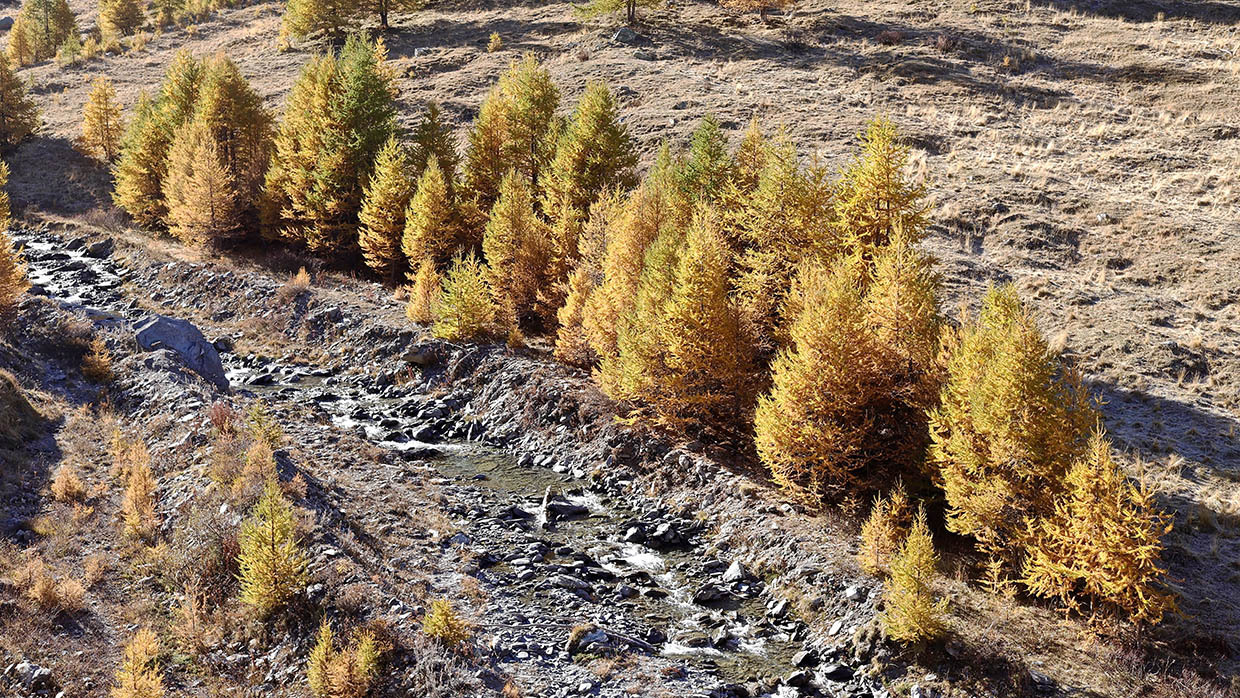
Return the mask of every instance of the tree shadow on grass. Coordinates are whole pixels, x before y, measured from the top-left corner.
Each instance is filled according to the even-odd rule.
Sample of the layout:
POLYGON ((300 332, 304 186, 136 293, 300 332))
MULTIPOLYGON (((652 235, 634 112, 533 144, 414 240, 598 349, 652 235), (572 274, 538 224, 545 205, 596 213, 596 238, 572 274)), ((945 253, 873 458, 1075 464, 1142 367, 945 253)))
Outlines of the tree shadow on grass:
POLYGON ((111 206, 111 174, 105 166, 77 151, 68 139, 57 137, 36 137, 23 143, 7 157, 11 172, 9 190, 15 207, 30 207, 45 213, 68 216, 81 215, 98 208, 111 206))

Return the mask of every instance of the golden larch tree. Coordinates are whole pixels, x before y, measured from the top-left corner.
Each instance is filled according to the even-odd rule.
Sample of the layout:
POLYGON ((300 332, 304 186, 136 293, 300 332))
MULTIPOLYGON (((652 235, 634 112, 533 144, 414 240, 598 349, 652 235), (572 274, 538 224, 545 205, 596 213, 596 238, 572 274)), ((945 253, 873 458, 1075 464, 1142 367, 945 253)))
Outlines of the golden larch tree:
POLYGON ((845 170, 835 196, 835 224, 849 248, 867 255, 887 242, 898 228, 915 241, 919 239, 927 223, 928 207, 925 200, 925 183, 909 173, 909 148, 899 142, 899 135, 895 126, 890 120, 880 117, 870 122, 860 137, 861 153, 845 170))
POLYGON ((1119 611, 1135 622, 1158 623, 1166 612, 1174 609, 1174 601, 1164 582, 1166 571, 1160 564, 1163 536, 1171 531, 1171 517, 1158 510, 1147 487, 1131 484, 1113 460, 1111 444, 1099 428, 1090 439, 1087 451, 1076 460, 1064 479, 1065 494, 1056 502, 1054 512, 1037 522, 1023 570, 1023 582, 1033 595, 1059 600, 1069 610, 1100 618, 1119 611))
POLYGON ((70 33, 78 31, 76 20, 67 0, 24 0, 13 25, 10 30, 10 40, 7 51, 8 56, 18 67, 52 58, 70 33))
POLYGON ((9 196, 7 190, 8 183, 10 172, 8 165, 0 160, 0 233, 8 231, 11 220, 11 209, 9 196))
POLYGON ((891 565, 891 576, 884 588, 885 609, 879 619, 888 637, 906 645, 930 641, 942 636, 946 629, 945 617, 947 610, 947 599, 935 599, 933 585, 939 560, 926 519, 923 508, 918 514, 908 535, 891 565))
POLYGON ((145 19, 143 7, 137 0, 105 0, 100 3, 98 23, 100 31, 105 39, 114 39, 135 34, 145 23, 145 19))
MULTIPOLYGON (((15 250, 11 238, 2 230, 7 228, 7 223, 0 220, 0 328, 7 328, 10 324, 22 295, 29 289, 30 285, 28 278, 26 265, 19 253, 15 250)), ((0 162, 0 180, 6 173, 6 167, 0 162)), ((0 195, 0 204, 4 198, 0 195)), ((5 213, 0 209, 0 214, 5 213)))
POLYGON ((94 83, 83 112, 82 133, 80 143, 83 152, 107 162, 113 162, 119 154, 124 130, 121 107, 118 102, 115 90, 108 78, 100 76, 94 83))
POLYGON ((406 267, 406 262, 401 250, 401 242, 406 228, 406 210, 414 194, 412 159, 408 149, 393 136, 376 155, 374 172, 366 189, 359 214, 359 246, 368 267, 388 280, 395 280, 406 267))
POLYGON ((415 193, 409 202, 405 216, 405 224, 401 240, 401 249, 407 260, 409 273, 415 273, 424 260, 438 266, 451 258, 458 248, 456 213, 445 176, 438 164, 437 158, 432 157, 418 180, 415 193))
POLYGON ((898 481, 887 496, 875 496, 870 512, 860 531, 860 547, 857 557, 858 563, 865 572, 872 575, 878 575, 888 572, 890 563, 906 537, 912 521, 912 514, 908 496, 902 482, 898 481))
POLYGON ((33 100, 27 95, 26 86, 16 74, 6 57, 0 55, 0 152, 4 152, 20 143, 36 131, 39 125, 39 112, 33 100))
POLYGON ((277 482, 273 480, 267 482, 262 496, 248 519, 243 523, 240 534, 240 552, 238 560, 241 585, 241 601, 254 609, 262 616, 266 616, 285 605, 305 587, 307 558, 297 538, 292 506, 284 497, 277 482))
POLYGON ((437 316, 437 308, 442 289, 442 280, 434 262, 429 259, 424 259, 418 267, 408 291, 409 295, 406 310, 406 314, 409 319, 420 324, 432 324, 437 316))
POLYGON ((486 338, 495 334, 497 327, 498 314, 486 280, 488 273, 485 265, 472 253, 454 259, 442 283, 442 291, 438 304, 432 329, 434 336, 451 341, 466 341, 486 338))
POLYGON ((116 683, 111 692, 112 698, 161 698, 164 694, 163 680, 158 661, 160 650, 158 638, 152 630, 144 628, 137 631, 125 648, 121 665, 117 672, 116 683))
POLYGON ((952 531, 975 538, 986 552, 1013 565, 1027 546, 1032 524, 1053 512, 1055 500, 1064 489, 1064 477, 1072 463, 1085 453, 1097 415, 1078 373, 1067 365, 1050 349, 1014 287, 1007 285, 988 290, 977 318, 965 321, 957 337, 949 337, 950 352, 939 406, 930 412, 930 459, 948 502, 947 527, 952 531))
POLYGON ((534 211, 534 199, 530 184, 525 175, 514 170, 501 183, 500 197, 490 215, 483 237, 483 248, 488 270, 488 282, 503 323, 518 325, 533 312, 538 291, 545 278, 548 249, 547 228, 534 211))
POLYGON ((219 245, 242 234, 241 226, 242 198, 234 177, 224 162, 221 152, 205 119, 197 118, 178 131, 169 154, 169 161, 164 186, 164 192, 168 213, 170 231, 184 242, 196 245, 219 245))

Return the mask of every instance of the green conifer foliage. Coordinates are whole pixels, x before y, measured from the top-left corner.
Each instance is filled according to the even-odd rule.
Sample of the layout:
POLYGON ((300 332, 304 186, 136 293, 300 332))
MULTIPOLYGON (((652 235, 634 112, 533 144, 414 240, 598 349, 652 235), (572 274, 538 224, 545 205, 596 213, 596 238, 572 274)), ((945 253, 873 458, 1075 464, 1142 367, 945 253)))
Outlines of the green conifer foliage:
POLYGON ((436 102, 429 102, 425 115, 415 128, 412 138, 412 164, 414 174, 421 174, 433 156, 436 159, 450 190, 455 188, 460 162, 456 146, 456 140, 451 129, 444 121, 441 109, 436 102))
POLYGON ((702 119, 691 138, 689 151, 681 172, 682 185, 687 199, 692 202, 700 201, 717 202, 723 197, 727 184, 731 180, 736 166, 728 152, 727 141, 716 118, 709 114, 702 119))
POLYGON ((75 17, 66 0, 24 0, 11 30, 9 44, 7 50, 8 58, 18 67, 53 58, 70 33, 78 31, 75 17))
POLYGON ((885 244, 898 228, 915 240, 919 239, 926 224, 925 183, 914 180, 907 171, 909 148, 899 143, 896 128, 890 120, 880 117, 869 123, 861 137, 862 153, 845 171, 835 198, 836 225, 850 249, 869 255, 874 249, 885 244))

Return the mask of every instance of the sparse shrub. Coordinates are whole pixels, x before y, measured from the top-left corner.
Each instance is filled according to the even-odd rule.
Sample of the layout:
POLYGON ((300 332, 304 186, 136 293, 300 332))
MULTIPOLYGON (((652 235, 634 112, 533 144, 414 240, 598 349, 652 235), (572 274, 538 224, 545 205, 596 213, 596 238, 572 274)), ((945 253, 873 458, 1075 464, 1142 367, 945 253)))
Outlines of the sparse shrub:
POLYGON ((284 283, 276 293, 276 300, 281 304, 287 304, 295 300, 310 289, 312 282, 311 276, 305 267, 303 266, 284 283))
POLYGON ((337 649, 330 623, 325 617, 320 627, 317 641, 309 657, 307 668, 307 676, 312 695, 316 698, 362 698, 368 694, 377 675, 381 649, 372 630, 362 630, 355 633, 349 646, 337 649))
POLYGON ((449 600, 433 600, 431 606, 423 621, 423 632, 449 649, 457 649, 470 640, 472 632, 467 623, 458 616, 449 600))
POLYGON ((145 628, 138 631, 126 646, 123 659, 116 677, 116 684, 112 690, 112 698, 161 698, 164 694, 163 680, 158 661, 160 651, 158 639, 154 632, 145 628))
POLYGON ((1037 523, 1023 571, 1023 582, 1035 596, 1058 599, 1071 612, 1087 612, 1096 617, 1111 611, 1120 611, 1135 622, 1159 623, 1164 613, 1175 608, 1173 599, 1161 582, 1165 572, 1159 564, 1163 536, 1171 530, 1171 518, 1156 509, 1150 490, 1130 484, 1112 459, 1111 444, 1100 430, 1091 437, 1087 452, 1076 460, 1063 481, 1067 492, 1056 502, 1054 512, 1037 523))
POLYGON ((346 255, 356 249, 358 221, 364 186, 370 179, 376 157, 393 133, 395 117, 393 74, 386 66, 386 50, 381 42, 371 42, 360 34, 351 35, 340 52, 314 57, 303 70, 287 100, 285 117, 276 136, 274 154, 266 178, 265 222, 286 237, 303 242, 315 252, 346 255))
POLYGON ((305 587, 307 577, 306 573, 307 559, 296 537, 292 507, 283 496, 275 480, 268 482, 260 499, 249 518, 242 524, 238 564, 240 569, 241 601, 256 610, 259 615, 265 617, 286 604, 305 587))
POLYGON ((155 481, 149 463, 149 456, 145 458, 136 458, 126 466, 126 488, 122 503, 122 517, 125 534, 136 539, 149 542, 154 538, 157 524, 155 510, 155 481))
POLYGON ((91 340, 90 347, 83 357, 81 366, 82 374, 86 379, 98 384, 107 384, 113 381, 115 377, 112 367, 112 355, 103 338, 98 336, 91 340))
POLYGON ((207 410, 208 420, 218 435, 229 436, 235 433, 241 417, 232 406, 224 402, 215 402, 207 410))
POLYGON ((1013 286, 1003 286, 987 292, 978 318, 965 322, 958 335, 948 337, 951 350, 940 406, 930 412, 930 461, 936 466, 948 505, 947 527, 954 532, 975 537, 984 551, 1013 565, 1027 547, 1032 524, 1053 512, 1055 501, 1064 490, 1064 477, 1070 465, 1085 453, 1097 415, 1077 372, 1064 364, 1048 346, 1013 286))
POLYGON ((935 551, 931 534, 926 523, 924 510, 920 509, 912 527, 898 554, 891 564, 891 577, 884 589, 885 609, 880 619, 887 636, 906 645, 932 640, 941 636, 945 630, 944 616, 947 609, 946 599, 934 600, 933 583, 939 559, 935 551))
POLYGON ((80 583, 66 576, 55 577, 41 558, 35 556, 27 559, 24 565, 17 571, 14 581, 18 587, 24 589, 26 597, 41 611, 49 613, 77 613, 84 609, 85 589, 80 583))
POLYGON ((75 65, 81 62, 84 57, 84 49, 80 35, 75 31, 71 31, 59 48, 56 54, 55 59, 58 65, 63 66, 75 65))
POLYGON ((111 82, 104 76, 96 79, 84 109, 80 147, 87 154, 107 162, 113 161, 119 154, 121 137, 124 131, 121 109, 111 82))
POLYGON ((7 234, 0 232, 0 328, 6 328, 11 321, 15 313, 17 305, 21 297, 30 286, 26 273, 26 266, 19 254, 13 247, 12 241, 7 234))
POLYGON ((887 572, 893 556, 899 551, 902 541, 906 538, 911 521, 911 508, 907 493, 902 483, 898 482, 886 497, 876 495, 870 514, 862 526, 860 534, 861 543, 857 561, 867 574, 878 575, 887 572))
POLYGON ((86 494, 86 489, 75 467, 69 463, 64 463, 58 467, 54 474, 50 488, 57 501, 66 502, 77 502, 83 500, 86 494))
POLYGON ((20 66, 52 58, 69 33, 78 31, 75 18, 66 0, 24 0, 10 32, 7 56, 15 65, 20 66))
POLYGON ((442 283, 442 291, 432 331, 435 336, 452 341, 464 341, 482 338, 495 332, 497 315, 491 292, 486 282, 486 267, 473 254, 456 258, 442 283))
POLYGON ((495 53, 503 48, 503 42, 499 32, 491 32, 487 46, 487 53, 495 53))
POLYGON ((406 212, 415 190, 412 178, 413 162, 408 149, 392 136, 377 155, 373 174, 364 195, 359 215, 359 243, 365 263, 374 271, 389 280, 395 280, 406 265, 401 249, 401 242, 406 226, 406 212))
POLYGON ((233 500, 247 504, 257 499, 267 482, 278 479, 277 465, 270 445, 265 440, 254 440, 246 451, 241 470, 232 484, 233 500))
POLYGON ((270 415, 266 403, 261 400, 255 400, 246 411, 246 426, 252 438, 265 443, 270 450, 278 449, 282 444, 284 439, 283 429, 275 418, 270 415))
MULTIPOLYGON (((27 95, 26 86, 16 74, 11 66, 8 58, 0 55, 0 152, 4 152, 20 143, 37 130, 40 121, 38 108, 33 100, 27 95)), ((10 40, 10 51, 13 44, 10 40)))
POLYGON ((414 322, 422 324, 430 324, 435 321, 439 299, 442 292, 440 276, 434 264, 429 260, 423 260, 419 267, 409 291, 409 295, 406 311, 407 317, 414 322))

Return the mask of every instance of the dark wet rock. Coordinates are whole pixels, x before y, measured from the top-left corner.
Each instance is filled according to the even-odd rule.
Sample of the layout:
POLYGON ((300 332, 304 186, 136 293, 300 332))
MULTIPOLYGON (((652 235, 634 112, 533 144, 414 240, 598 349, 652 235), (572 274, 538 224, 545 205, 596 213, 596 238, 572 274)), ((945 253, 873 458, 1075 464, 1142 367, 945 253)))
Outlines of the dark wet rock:
POLYGON ((803 650, 793 655, 792 660, 793 665, 798 668, 810 668, 816 666, 819 662, 817 655, 813 650, 803 650))
POLYGON ((694 592, 693 599, 694 604, 703 605, 716 603, 733 598, 731 592, 725 588, 716 584, 711 583, 703 586, 694 592))
POLYGON ((84 254, 88 257, 98 259, 104 259, 111 256, 114 250, 114 241, 110 238, 107 238, 90 244, 85 247, 84 254))
POLYGON ((809 686, 812 680, 812 676, 809 672, 802 670, 794 672, 785 678, 783 682, 786 685, 800 688, 809 686))
POLYGON ((229 386, 219 355, 216 349, 193 324, 185 320, 158 315, 154 315, 142 321, 135 326, 135 337, 139 346, 145 351, 152 351, 162 348, 170 349, 180 356, 187 367, 222 390, 227 390, 229 386))
POLYGON ((850 667, 844 664, 834 663, 828 665, 822 669, 821 674, 824 679, 835 682, 845 682, 853 678, 854 670, 850 667))

